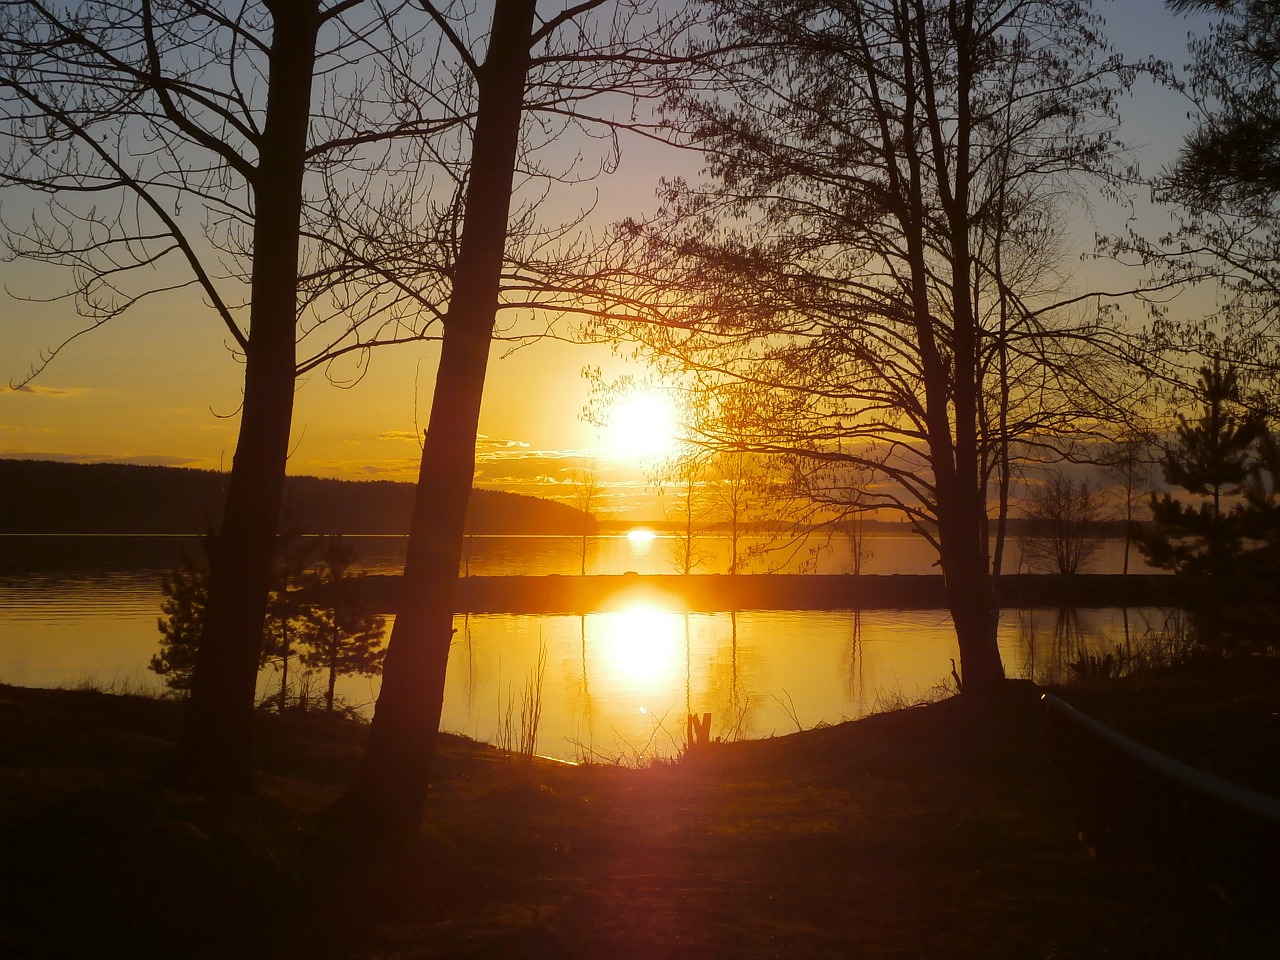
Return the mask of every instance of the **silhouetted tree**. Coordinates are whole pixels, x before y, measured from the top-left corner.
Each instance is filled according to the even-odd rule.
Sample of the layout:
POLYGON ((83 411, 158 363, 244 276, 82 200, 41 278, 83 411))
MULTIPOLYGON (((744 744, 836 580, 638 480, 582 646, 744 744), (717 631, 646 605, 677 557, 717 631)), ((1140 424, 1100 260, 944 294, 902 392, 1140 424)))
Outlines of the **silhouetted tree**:
POLYGON ((727 573, 734 575, 739 573, 746 558, 742 540, 758 496, 760 476, 751 461, 750 455, 740 451, 726 450, 717 453, 713 461, 714 474, 708 488, 720 505, 720 513, 729 533, 729 553, 727 573))
POLYGON ((877 0, 824 4, 715 1, 711 45, 724 49, 714 83, 676 90, 669 112, 678 135, 706 150, 708 170, 702 182, 667 182, 658 216, 622 225, 615 262, 621 274, 653 284, 632 295, 639 324, 600 323, 600 336, 630 335, 664 358, 673 372, 694 370, 714 412, 717 390, 752 390, 752 414, 703 431, 728 448, 788 456, 819 471, 840 460, 876 475, 867 507, 901 511, 938 551, 960 652, 965 694, 983 695, 1004 675, 996 641, 998 556, 991 555, 989 502, 1005 503, 1012 459, 1041 444, 1061 447, 1084 439, 1111 414, 1129 346, 1118 324, 1081 306, 1098 295, 1071 297, 1060 274, 1062 203, 1086 181, 1106 192, 1129 183, 1117 136, 1117 99, 1138 72, 1106 50, 1102 25, 1087 4, 1068 0, 877 0))
POLYGON ((642 87, 646 69, 664 72, 673 59, 662 47, 683 28, 685 17, 650 4, 585 0, 538 21, 535 0, 496 0, 484 57, 474 52, 466 37, 482 33, 465 22, 475 11, 422 5, 441 32, 457 67, 451 93, 474 123, 455 171, 461 201, 449 248, 449 288, 437 376, 423 450, 401 594, 365 758, 352 789, 333 811, 335 820, 361 830, 402 836, 417 829, 430 777, 450 646, 466 506, 475 467, 476 432, 490 348, 494 339, 504 273, 512 287, 533 289, 544 309, 580 309, 573 293, 555 288, 534 255, 573 229, 554 230, 537 225, 533 206, 520 208, 510 224, 518 157, 522 174, 536 168, 527 149, 572 128, 598 123, 595 131, 614 141, 619 127, 635 123, 624 106, 621 122, 590 113, 593 99, 606 112, 656 94, 665 81, 663 74, 642 87), (528 257, 508 237, 529 236, 528 257), (523 124, 526 153, 520 153, 523 124))
MULTIPOLYGON (((360 239, 348 233, 349 206, 379 201, 398 215, 411 213, 423 188, 412 180, 400 191, 388 182, 404 166, 394 144, 461 125, 466 118, 432 116, 404 90, 372 80, 393 62, 404 72, 421 45, 421 18, 404 18, 405 3, 386 6, 367 0, 260 0, 228 5, 208 0, 144 0, 135 4, 17 0, 0 8, 0 120, 6 135, 0 183, 26 197, 33 191, 49 200, 33 217, 7 221, 5 239, 14 255, 68 268, 73 286, 65 292, 94 329, 149 297, 191 286, 225 328, 232 350, 245 364, 238 437, 221 522, 209 550, 208 599, 183 733, 170 767, 174 781, 212 788, 244 788, 249 784, 252 717, 297 374, 377 342, 404 341, 421 333, 395 305, 359 292, 384 280, 383 267, 363 257, 360 239), (333 331, 323 321, 341 318, 333 331)), ((33 377, 62 346, 45 353, 33 377)))
POLYGON ((595 464, 575 470, 573 481, 573 505, 580 515, 579 543, 580 563, 580 575, 585 576, 590 538, 596 529, 596 520, 592 511, 597 505, 600 495, 599 474, 595 464))
MULTIPOLYGON (((259 667, 265 666, 273 660, 280 663, 279 709, 284 711, 288 695, 289 665, 298 638, 316 618, 315 606, 301 589, 303 576, 310 561, 311 545, 303 540, 291 507, 275 540, 275 560, 273 567, 259 667)), ((160 629, 160 653, 151 658, 150 669, 164 678, 170 689, 189 692, 198 649, 204 636, 206 609, 209 598, 209 567, 184 553, 178 564, 162 581, 165 598, 160 605, 162 615, 156 622, 160 629)))
POLYGON ((189 692, 197 647, 204 620, 204 613, 207 600, 207 569, 184 552, 174 570, 162 579, 163 599, 161 603, 162 614, 157 620, 157 626, 161 634, 160 651, 150 658, 149 669, 163 678, 168 688, 185 694, 189 692))
POLYGON ((1128 575, 1134 527, 1139 506, 1146 500, 1150 489, 1149 483, 1154 459, 1150 434, 1132 427, 1121 431, 1120 435, 1102 459, 1110 475, 1118 484, 1118 497, 1120 505, 1120 518, 1124 525, 1124 544, 1121 574, 1128 575))
POLYGON ((382 644, 386 618, 368 612, 363 605, 365 590, 363 575, 353 574, 351 569, 356 557, 354 548, 339 535, 323 536, 318 551, 318 563, 304 582, 315 613, 304 622, 304 630, 300 637, 304 649, 301 656, 304 663, 325 673, 327 681, 325 700, 327 711, 333 712, 336 681, 339 676, 357 674, 372 677, 381 672, 385 651, 382 644))
POLYGON ((1166 454, 1162 466, 1166 481, 1200 500, 1199 505, 1167 494, 1151 496, 1152 526, 1137 531, 1137 544, 1151 566, 1174 571, 1185 582, 1181 594, 1201 642, 1215 649, 1253 649, 1264 639, 1254 630, 1256 607, 1274 592, 1274 583, 1264 573, 1276 542, 1249 542, 1252 536, 1265 535, 1274 507, 1273 445, 1262 416, 1243 405, 1238 370, 1217 360, 1201 369, 1196 398, 1200 408, 1195 418, 1180 417, 1175 444, 1166 454))
MULTIPOLYGON (((197 653, 205 630, 208 583, 208 567, 184 552, 174 570, 162 579, 162 588, 165 598, 161 603, 162 615, 156 622, 162 635, 160 652, 150 659, 149 669, 163 677, 171 689, 189 694, 197 653)), ((295 641, 316 619, 314 606, 299 589, 308 561, 309 549, 294 526, 287 524, 276 540, 276 552, 259 666, 277 659, 281 664, 281 687, 278 701, 280 710, 285 710, 288 685, 288 668, 295 641)))
POLYGON ((1218 309, 1213 316, 1177 323, 1162 317, 1157 326, 1160 335, 1196 354, 1220 356, 1243 369, 1280 368, 1274 335, 1280 315, 1280 290, 1274 266, 1280 259, 1280 123, 1280 46, 1275 42, 1280 25, 1280 4, 1273 0, 1165 0, 1171 11, 1197 16, 1189 41, 1191 59, 1182 88, 1192 102, 1195 127, 1187 136, 1177 160, 1156 180, 1156 199, 1169 205, 1175 224, 1168 236, 1155 243, 1134 232, 1117 247, 1141 255, 1159 276, 1171 281, 1211 280, 1217 288, 1218 309))
POLYGON ((1101 497, 1086 480, 1076 482, 1054 470, 1040 483, 1030 487, 1024 500, 1023 515, 1028 528, 1020 539, 1022 558, 1032 569, 1060 574, 1075 574, 1085 568, 1101 547, 1095 525, 1104 517, 1101 497))
POLYGON ((1280 3, 1275 0, 1166 0, 1167 7, 1178 13, 1218 13, 1207 34, 1192 37, 1189 91, 1198 108, 1197 126, 1187 138, 1172 174, 1172 184, 1184 200, 1196 206, 1250 212, 1269 209, 1280 194, 1280 82, 1276 79, 1280 63, 1280 46, 1275 41, 1280 32, 1280 3))
POLYGON ((706 561, 706 551, 698 543, 709 512, 708 496, 706 490, 707 456, 704 452, 690 449, 674 457, 663 469, 674 495, 665 511, 673 530, 672 557, 678 574, 689 575, 706 561))
POLYGON ((298 641, 318 618, 313 599, 301 588, 311 557, 313 543, 304 540, 296 518, 296 508, 287 501, 276 544, 276 557, 264 626, 263 663, 276 662, 280 668, 279 711, 283 713, 288 707, 290 664, 297 652, 298 641))
POLYGON ((1161 461, 1165 481, 1206 500, 1198 508, 1174 499, 1170 494, 1152 496, 1151 507, 1161 534, 1143 539, 1141 546, 1152 564, 1166 568, 1180 568, 1195 558, 1203 558, 1211 570, 1237 549, 1240 534, 1222 500, 1242 494, 1253 460, 1252 450, 1263 429, 1262 417, 1243 406, 1238 371, 1216 359, 1211 366, 1202 367, 1195 395, 1201 409, 1193 420, 1180 415, 1175 444, 1161 461))

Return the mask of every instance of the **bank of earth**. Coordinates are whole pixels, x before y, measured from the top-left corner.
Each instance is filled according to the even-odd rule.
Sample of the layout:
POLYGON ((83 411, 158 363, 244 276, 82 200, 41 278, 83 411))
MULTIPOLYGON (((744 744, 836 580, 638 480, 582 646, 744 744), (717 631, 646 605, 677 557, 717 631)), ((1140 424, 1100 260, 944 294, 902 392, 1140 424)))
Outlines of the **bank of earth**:
MULTIPOLYGON (((166 792, 153 784, 180 722, 180 704, 104 693, 0 688, 0 957, 141 957, 566 958, 1043 958, 1276 956, 1272 915, 1230 904, 1194 875, 1129 854, 1096 860, 1077 835, 1074 793, 1060 778, 1045 738, 1040 690, 1015 682, 996 709, 980 712, 959 698, 764 741, 712 745, 700 754, 638 769, 521 760, 445 734, 421 834, 416 841, 384 856, 325 838, 316 823, 358 764, 366 727, 352 721, 313 715, 260 718, 259 792, 251 797, 192 797, 166 792)), ((1189 701, 1151 684, 1082 695, 1100 712, 1139 717, 1174 743, 1184 727, 1192 740, 1223 736, 1209 718, 1234 703, 1233 729, 1245 723, 1222 679, 1203 695, 1197 723, 1178 714, 1189 701)), ((1250 695, 1252 732, 1227 751, 1192 746, 1231 765, 1277 745, 1264 694, 1250 695)), ((1203 671, 1178 684, 1207 684, 1203 671)))

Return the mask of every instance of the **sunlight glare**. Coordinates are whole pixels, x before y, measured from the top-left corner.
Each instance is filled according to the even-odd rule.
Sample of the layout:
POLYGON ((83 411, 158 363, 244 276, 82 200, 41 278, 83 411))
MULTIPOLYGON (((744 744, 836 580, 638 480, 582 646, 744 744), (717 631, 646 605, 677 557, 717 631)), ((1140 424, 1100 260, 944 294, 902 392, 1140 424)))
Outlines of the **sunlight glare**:
POLYGON ((638 604, 614 613, 606 614, 606 625, 603 639, 605 664, 615 680, 627 685, 658 686, 677 682, 683 668, 683 636, 681 615, 646 604, 638 604))
POLYGON ((607 434, 608 445, 618 456, 641 460, 655 460, 671 455, 675 450, 676 414, 670 398, 661 390, 644 390, 619 399, 610 409, 607 434))
POLYGON ((653 530, 646 528, 632 528, 626 535, 627 539, 633 543, 648 543, 656 539, 657 535, 653 530))

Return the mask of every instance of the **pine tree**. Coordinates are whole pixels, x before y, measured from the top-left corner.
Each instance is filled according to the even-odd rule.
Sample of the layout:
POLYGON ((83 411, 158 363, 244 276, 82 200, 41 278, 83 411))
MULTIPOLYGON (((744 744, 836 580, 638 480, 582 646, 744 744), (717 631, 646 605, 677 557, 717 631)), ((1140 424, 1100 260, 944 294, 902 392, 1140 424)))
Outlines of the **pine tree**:
POLYGON ((355 674, 370 676, 380 673, 385 653, 383 642, 385 618, 363 610, 364 576, 351 573, 356 551, 339 534, 322 538, 319 550, 319 562, 308 579, 315 615, 307 622, 305 632, 300 638, 304 648, 301 655, 303 663, 310 667, 327 671, 326 708, 333 712, 337 676, 355 674))
POLYGON ((295 505, 287 502, 277 538, 276 558, 268 601, 262 649, 263 663, 276 662, 280 669, 280 684, 278 698, 278 710, 283 713, 287 706, 289 691, 289 669, 300 640, 318 616, 306 591, 301 588, 312 553, 313 544, 302 539, 302 529, 297 521, 295 505))
POLYGON ((1162 464, 1165 480, 1200 499, 1198 504, 1175 499, 1172 494, 1151 497, 1154 526, 1136 533, 1137 544, 1151 566, 1171 570, 1185 580, 1184 601, 1201 642, 1222 652, 1255 648, 1268 642, 1258 635, 1251 611, 1270 590, 1259 590, 1258 565, 1266 553, 1275 550, 1274 530, 1268 545, 1255 542, 1274 495, 1263 493, 1269 475, 1275 481, 1264 454, 1271 444, 1263 416, 1244 407, 1237 370, 1217 361, 1201 369, 1197 392, 1201 412, 1193 421, 1181 416, 1174 447, 1167 452, 1162 464), (1236 501, 1228 510, 1226 500, 1236 501))
MULTIPOLYGON (((289 664, 300 636, 318 618, 304 591, 299 589, 310 555, 310 551, 288 509, 278 538, 259 666, 275 661, 281 665, 280 710, 284 709, 287 695, 289 664)), ((205 619, 209 567, 184 553, 175 569, 163 578, 162 587, 165 597, 161 605, 162 615, 156 621, 162 635, 160 652, 151 657, 149 669, 163 677, 171 690, 185 693, 189 691, 196 654, 205 619)))
POLYGON ((161 603, 162 616, 157 619, 157 626, 161 634, 160 651, 150 658, 149 669, 165 679, 166 685, 172 690, 186 694, 189 690, 199 636, 202 630, 207 593, 207 568, 184 552, 174 570, 163 578, 162 585, 164 599, 161 603))

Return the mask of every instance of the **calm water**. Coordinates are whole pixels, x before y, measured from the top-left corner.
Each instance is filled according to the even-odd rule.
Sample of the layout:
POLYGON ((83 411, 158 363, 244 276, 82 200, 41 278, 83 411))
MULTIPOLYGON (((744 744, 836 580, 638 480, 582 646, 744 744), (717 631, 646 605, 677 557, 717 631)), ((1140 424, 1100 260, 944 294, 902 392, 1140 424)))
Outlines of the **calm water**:
MULTIPOLYGON (((518 719, 520 693, 542 657, 544 665, 539 752, 565 759, 588 757, 628 760, 676 751, 689 712, 710 712, 715 737, 758 737, 863 715, 881 706, 925 695, 949 678, 954 639, 946 611, 676 613, 649 605, 580 616, 478 615, 458 618, 447 683, 442 728, 493 741, 510 700, 518 719)), ((146 669, 156 645, 161 576, 181 550, 197 543, 183 538, 0 538, 0 682, 33 686, 75 685, 85 681, 159 691, 162 682, 146 669)), ((1079 650, 1105 651, 1163 625, 1159 610, 1084 609, 1065 614, 1053 610, 1005 611, 998 638, 1009 675, 1052 681, 1079 650)), ((473 538, 468 566, 473 574, 576 573, 581 562, 579 542, 572 538, 473 538)), ((639 543, 618 537, 597 540, 589 557, 589 573, 672 573, 671 544, 662 538, 639 543)), ((929 572, 928 552, 913 540, 875 537, 865 572, 929 572)), ((352 538, 370 572, 399 572, 403 538, 352 538)), ((337 693, 368 712, 377 694, 377 680, 343 678, 337 693)), ((841 544, 816 558, 818 572, 839 572, 848 550, 841 544)), ((279 677, 266 670, 260 679, 261 694, 273 691, 279 677)), ((1106 556, 1094 569, 1109 570, 1106 556)))

